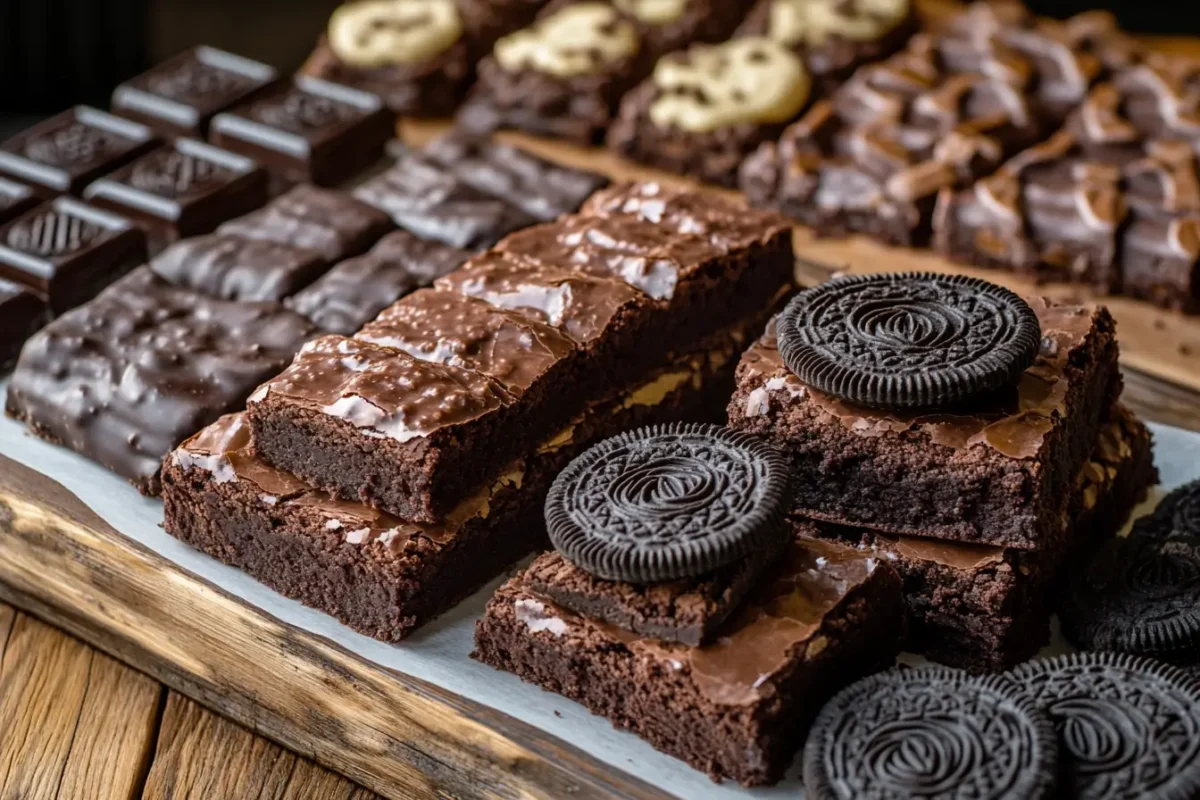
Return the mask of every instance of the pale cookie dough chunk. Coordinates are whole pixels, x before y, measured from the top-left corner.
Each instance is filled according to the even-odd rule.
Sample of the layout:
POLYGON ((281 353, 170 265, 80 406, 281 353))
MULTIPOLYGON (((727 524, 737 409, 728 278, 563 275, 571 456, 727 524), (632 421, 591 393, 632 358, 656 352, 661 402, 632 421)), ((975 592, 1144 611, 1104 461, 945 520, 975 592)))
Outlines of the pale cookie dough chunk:
POLYGON ((339 6, 331 16, 328 28, 329 43, 337 57, 346 64, 366 68, 420 63, 435 57, 455 44, 463 34, 463 22, 454 0, 364 0, 339 6))
POLYGON ((859 0, 850 12, 845 0, 772 0, 769 13, 768 34, 771 38, 787 46, 807 45, 812 46, 822 45, 834 36, 857 41, 867 41, 880 38, 904 21, 910 12, 910 0, 859 0))
POLYGON ((648 25, 662 25, 675 22, 682 18, 689 5, 691 0, 614 0, 614 6, 619 10, 635 17, 640 21, 648 25))
POLYGON ((530 69, 565 78, 602 72, 610 66, 635 56, 640 48, 640 37, 636 26, 611 5, 600 2, 585 2, 568 6, 527 28, 501 39, 495 46, 495 57, 503 68, 512 72, 530 69))

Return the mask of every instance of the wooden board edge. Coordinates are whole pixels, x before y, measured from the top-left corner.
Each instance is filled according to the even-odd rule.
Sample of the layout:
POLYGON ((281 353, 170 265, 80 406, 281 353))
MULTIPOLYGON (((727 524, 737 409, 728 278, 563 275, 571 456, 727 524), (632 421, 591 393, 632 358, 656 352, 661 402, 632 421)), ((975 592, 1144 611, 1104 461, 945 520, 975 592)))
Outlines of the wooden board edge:
POLYGON ((146 673, 200 703, 386 797, 404 800, 415 797, 664 798, 669 795, 530 725, 412 677, 379 667, 324 639, 283 623, 221 590, 117 532, 57 481, 0 455, 0 597, 146 673))

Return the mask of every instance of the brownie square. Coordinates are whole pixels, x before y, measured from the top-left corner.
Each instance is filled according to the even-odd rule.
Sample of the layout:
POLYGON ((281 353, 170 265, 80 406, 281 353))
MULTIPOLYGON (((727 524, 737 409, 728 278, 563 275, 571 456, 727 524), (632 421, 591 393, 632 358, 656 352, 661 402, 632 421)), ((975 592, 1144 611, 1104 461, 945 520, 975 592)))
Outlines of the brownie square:
POLYGON ((175 244, 151 260, 150 268, 169 283, 222 300, 256 302, 283 300, 309 284, 328 269, 328 261, 318 252, 266 240, 246 239, 221 233, 189 238, 175 244))
POLYGON ((779 781, 821 705, 840 687, 892 663, 903 639, 903 610, 898 576, 883 560, 842 545, 797 536, 710 644, 697 647, 641 636, 567 610, 535 590, 526 569, 498 589, 477 626, 473 658, 575 701, 716 779, 731 778, 748 787, 779 781))
POLYGON ((342 192, 301 184, 273 200, 262 209, 224 223, 216 230, 220 234, 277 243, 317 252, 330 263, 363 253, 394 227, 386 215, 342 192))
POLYGON ((160 489, 159 472, 162 459, 179 442, 223 414, 239 407, 258 384, 280 371, 314 330, 305 319, 277 305, 223 302, 170 286, 145 268, 122 279, 90 303, 64 315, 32 337, 23 350, 8 389, 6 412, 25 423, 37 436, 72 449, 127 478, 144 494, 157 495, 160 489))
POLYGON ((427 285, 456 269, 471 256, 469 252, 419 238, 401 229, 386 235, 367 253, 340 263, 312 284, 288 300, 287 305, 307 317, 325 331, 348 336, 376 317, 381 311, 415 289, 427 285))
POLYGON ((1066 573, 1095 547, 1118 532, 1157 479, 1149 430, 1125 408, 1117 405, 1105 425, 1091 455, 1066 496, 1062 519, 1067 531, 1061 547, 1049 550, 1025 551, 907 536, 895 536, 822 525, 822 535, 846 539, 887 559, 903 578, 909 637, 905 649, 924 654, 932 660, 977 672, 1004 670, 1029 659, 1048 641, 1056 591, 1066 573))
POLYGON ((1191 314, 1200 313, 1200 215, 1165 218, 1135 215, 1122 235, 1120 257, 1123 293, 1149 301, 1159 306, 1191 314))
POLYGON ((0 225, 20 215, 42 201, 35 193, 33 189, 23 184, 0 177, 0 225))
POLYGON ((1061 539, 1060 504, 1095 444, 1105 414, 1120 391, 1114 323, 1106 308, 1061 304, 1042 298, 1029 298, 1040 322, 1044 340, 1037 358, 1015 386, 992 397, 975 399, 950 413, 896 413, 854 406, 801 383, 785 365, 777 348, 773 324, 741 360, 737 390, 729 406, 729 423, 733 428, 774 438, 792 456, 796 512, 809 518, 900 535, 923 536, 1026 550, 1050 548, 1061 539))
POLYGON ((282 185, 310 182, 322 186, 337 186, 373 164, 383 156, 386 143, 394 136, 395 118, 376 95, 314 78, 297 77, 265 91, 255 99, 216 116, 211 122, 209 139, 213 144, 251 157, 278 176, 282 185))
POLYGON ((277 71, 268 65, 207 46, 200 46, 185 51, 117 87, 112 94, 111 109, 124 116, 138 120, 169 136, 204 136, 212 116, 245 100, 277 80, 277 71))
POLYGON ((112 171, 152 149, 159 142, 149 127, 86 106, 75 106, 0 144, 0 172, 54 193, 78 194, 95 178, 112 171))
POLYGON ((505 201, 474 188, 428 157, 410 151, 399 153, 392 167, 361 184, 353 193, 356 198, 388 214, 397 225, 420 237, 461 249, 480 250, 491 246, 507 234, 535 223, 535 218, 505 201))
POLYGON ((31 335, 49 321, 49 310, 45 301, 25 287, 0 278, 0 372, 5 371, 14 364, 22 346, 31 335))
POLYGON ((267 202, 267 173, 251 160, 190 139, 182 139, 151 152, 115 172, 88 185, 82 194, 92 205, 112 210, 135 221, 146 231, 151 254, 156 254, 178 239, 209 233, 224 221, 256 209, 267 202))
POLYGON ((451 132, 433 141, 422 150, 423 154, 450 170, 463 182, 481 191, 510 203, 541 222, 551 221, 578 210, 587 198, 610 182, 606 176, 557 164, 516 147, 460 132, 451 132))
POLYGON ((87 301, 115 280, 146 260, 146 246, 144 233, 127 220, 66 197, 60 198, 34 208, 0 228, 0 276, 26 285, 47 299, 53 313, 57 315, 87 301))

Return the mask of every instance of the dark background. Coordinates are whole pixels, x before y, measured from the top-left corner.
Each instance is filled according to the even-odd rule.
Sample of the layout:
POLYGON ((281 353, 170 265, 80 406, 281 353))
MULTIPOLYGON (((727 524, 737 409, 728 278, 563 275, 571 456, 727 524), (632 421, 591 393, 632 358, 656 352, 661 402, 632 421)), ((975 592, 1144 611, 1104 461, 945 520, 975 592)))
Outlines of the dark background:
MULTIPOLYGON (((300 65, 339 0, 0 0, 0 133, 78 102, 105 107, 112 87, 148 66, 192 45, 205 42, 291 70, 300 65)), ((1083 0, 1030 0, 1031 7, 1043 14, 1062 17, 1090 8, 1104 7, 1114 11, 1131 31, 1200 35, 1200 0, 1121 0, 1100 4, 1083 0)))

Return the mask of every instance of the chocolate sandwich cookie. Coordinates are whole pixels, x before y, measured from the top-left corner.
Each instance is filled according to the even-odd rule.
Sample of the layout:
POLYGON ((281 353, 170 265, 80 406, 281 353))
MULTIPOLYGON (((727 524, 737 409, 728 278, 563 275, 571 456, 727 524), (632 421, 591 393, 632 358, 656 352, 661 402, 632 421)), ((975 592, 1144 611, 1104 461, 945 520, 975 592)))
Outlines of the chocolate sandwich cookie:
POLYGON ((779 548, 790 536, 782 521, 787 505, 788 472, 785 458, 763 440, 715 426, 682 424, 645 428, 604 441, 577 458, 556 480, 546 501, 546 520, 551 541, 563 556, 591 574, 607 580, 648 583, 703 575, 754 553, 779 548))
POLYGON ((1051 719, 1016 685, 1000 676, 974 677, 958 670, 930 666, 881 673, 849 686, 825 705, 812 726, 803 755, 803 780, 807 795, 815 800, 832 798, 881 799, 888 798, 1047 798, 1053 796, 1058 762, 1058 747, 1051 719))
POLYGON ((1084 653, 1031 661, 1014 669, 1012 678, 1053 721, 1058 731, 1060 762, 1060 793, 1090 800, 1153 797, 1162 800, 1187 800, 1200 796, 1200 683, 1182 670, 1147 659, 1112 653, 1084 653))
POLYGON ((1200 663, 1200 538, 1187 536, 1160 540, 1146 535, 1108 541, 1077 578, 1064 598, 1058 611, 1064 635, 1081 649, 1122 652, 1153 657, 1180 664, 1200 663))
POLYGON ((777 321, 779 349, 785 363, 800 380, 824 392, 863 406, 897 409, 947 407, 979 395, 1013 385, 1019 375, 1035 361, 1042 340, 1038 316, 1023 299, 1008 290, 980 279, 924 273, 900 273, 840 278, 804 292, 792 300, 777 321))
POLYGON ((1139 519, 1134 525, 1133 534, 1147 536, 1159 539, 1182 537, 1195 537, 1200 539, 1200 479, 1175 489, 1162 500, 1151 515, 1139 519))

